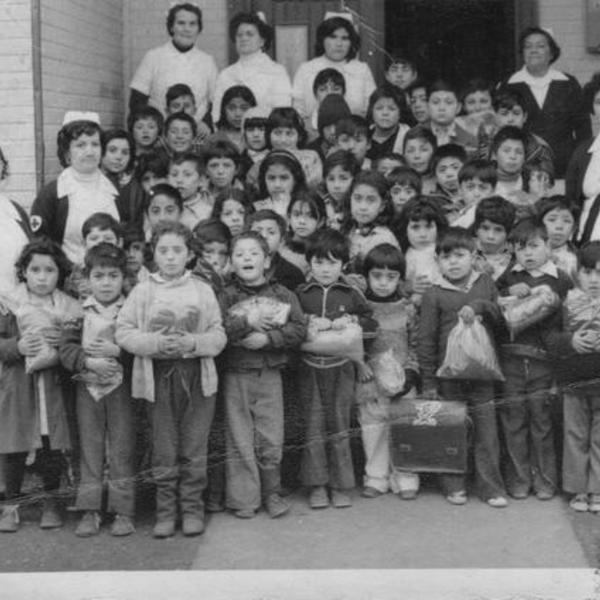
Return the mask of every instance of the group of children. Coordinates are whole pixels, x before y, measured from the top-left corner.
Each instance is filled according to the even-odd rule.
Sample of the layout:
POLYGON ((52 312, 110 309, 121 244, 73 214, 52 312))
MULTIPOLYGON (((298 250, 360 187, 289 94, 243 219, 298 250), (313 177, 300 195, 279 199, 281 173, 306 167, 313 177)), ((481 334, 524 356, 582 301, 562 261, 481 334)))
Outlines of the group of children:
MULTIPOLYGON (((104 133, 102 169, 140 208, 140 220, 124 227, 108 214, 95 214, 84 223, 85 263, 72 270, 59 245, 45 238, 31 240, 16 263, 19 287, 0 299, 0 454, 5 455, 6 485, 0 531, 17 531, 22 482, 32 451, 46 491, 40 526, 51 529, 63 525, 56 501, 67 449, 78 462, 76 508, 83 513, 75 534, 84 537, 99 533, 103 508, 103 481, 108 478, 107 512, 113 514, 110 533, 120 537, 135 532, 136 431, 141 425, 134 400, 141 400, 151 427, 150 448, 156 495, 155 538, 172 537, 180 520, 184 536, 203 533, 205 511, 229 509, 239 518, 252 518, 262 506, 275 519, 291 508, 282 490, 281 471, 290 406, 301 415, 301 457, 296 480, 307 488, 310 508, 350 507, 356 477, 349 438, 356 411, 365 455, 362 496, 373 499, 390 490, 410 500, 419 494, 419 475, 393 462, 390 430, 406 399, 457 400, 467 404, 473 424, 474 482, 479 497, 493 507, 507 506, 507 497, 551 499, 562 484, 576 510, 600 511, 600 484, 594 438, 595 375, 600 353, 597 331, 600 293, 600 242, 573 249, 575 213, 563 196, 549 194, 553 184, 552 153, 544 141, 524 132, 523 101, 513 92, 494 92, 482 81, 473 81, 462 98, 443 80, 425 86, 408 60, 390 64, 386 84, 373 93, 367 118, 351 115, 343 101, 344 77, 330 68, 318 74, 314 89, 319 106, 314 139, 309 143, 302 118, 289 106, 262 114, 249 89, 238 85, 225 93, 217 132, 198 139, 193 95, 186 85, 173 86, 166 95, 168 119, 150 107, 129 116, 129 130, 104 133), (450 335, 458 324, 482 323, 497 353, 504 381, 439 377, 450 335), (537 296, 541 287, 553 300, 518 330, 506 320, 503 298, 516 302, 537 296), (225 472, 210 463, 211 424, 224 426, 225 472), (560 478, 556 450, 564 429, 563 473, 560 478), (402 372, 400 386, 388 386, 389 369, 402 372), (565 388, 564 428, 556 397, 565 388)), ((468 476, 444 474, 440 479, 446 500, 457 505, 467 502, 468 476)))

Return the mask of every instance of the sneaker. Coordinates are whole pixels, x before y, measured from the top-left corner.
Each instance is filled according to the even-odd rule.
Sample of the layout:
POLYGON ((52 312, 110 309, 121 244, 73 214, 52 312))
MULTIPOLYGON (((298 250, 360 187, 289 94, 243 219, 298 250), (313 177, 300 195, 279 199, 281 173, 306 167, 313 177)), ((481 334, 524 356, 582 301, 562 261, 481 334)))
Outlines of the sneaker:
POLYGON ((265 502, 266 508, 270 518, 277 518, 287 513, 290 509, 290 505, 287 500, 286 500, 276 493, 273 493, 267 497, 265 502))
POLYGON ((467 503, 467 495, 465 491, 461 490, 462 491, 453 492, 447 495, 446 500, 450 503, 454 505, 463 505, 467 503))
POLYGON ((183 515, 182 529, 183 535, 189 537, 200 535, 204 532, 205 528, 204 520, 201 516, 195 515, 183 515))
POLYGON ((554 492, 550 490, 544 489, 539 489, 541 490, 537 490, 535 494, 537 499, 541 501, 546 501, 552 499, 554 496, 554 492))
POLYGON ((131 518, 125 515, 116 514, 109 533, 113 536, 118 537, 122 537, 130 535, 135 532, 135 527, 133 522, 131 518))
POLYGON ((18 531, 20 521, 18 511, 18 505, 5 505, 2 511, 0 518, 0 532, 10 533, 18 531))
POLYGON ((590 495, 589 506, 589 511, 593 513, 597 513, 600 512, 600 495, 598 494, 592 494, 590 495))
POLYGON ((586 494, 575 494, 571 499, 569 503, 570 508, 578 512, 587 512, 589 508, 588 499, 586 494))
POLYGON ((362 497, 370 499, 377 498, 385 493, 370 486, 366 486, 362 491, 361 493, 362 497))
POLYGON ((350 495, 343 491, 334 489, 331 492, 331 499, 332 503, 335 508, 344 508, 352 506, 352 501, 350 495))
POLYGON ((61 528, 63 525, 63 520, 59 513, 55 500, 52 498, 48 498, 44 500, 40 524, 40 528, 45 529, 52 529, 61 528))
POLYGON ((330 504, 326 488, 323 486, 318 486, 313 488, 310 494, 309 499, 309 505, 311 509, 316 509, 327 508, 330 504))
POLYGON ((507 499, 503 496, 496 496, 498 497, 494 497, 490 498, 486 501, 488 505, 494 508, 502 508, 507 507, 508 503, 507 499))
POLYGON ((163 520, 157 521, 153 529, 152 537, 159 539, 163 539, 168 538, 173 536, 175 532, 175 520, 171 519, 163 520))
POLYGON ((86 511, 82 517, 75 531, 75 535, 79 537, 90 537, 98 534, 101 520, 99 513, 96 511, 86 511))
POLYGON ((234 511, 234 516, 241 519, 251 519, 255 517, 257 512, 253 509, 239 509, 234 511))

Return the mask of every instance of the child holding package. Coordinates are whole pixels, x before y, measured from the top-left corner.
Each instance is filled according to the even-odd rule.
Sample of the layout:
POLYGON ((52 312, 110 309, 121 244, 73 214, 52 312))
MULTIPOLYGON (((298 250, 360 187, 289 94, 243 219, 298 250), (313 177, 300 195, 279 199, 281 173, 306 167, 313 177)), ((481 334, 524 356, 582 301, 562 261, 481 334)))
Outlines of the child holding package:
POLYGON ((223 389, 225 403, 227 456, 226 473, 226 505, 239 518, 252 518, 263 502, 270 518, 278 518, 289 511, 289 504, 281 495, 280 472, 283 444, 283 397, 281 371, 288 361, 287 351, 299 346, 306 336, 306 321, 294 294, 281 285, 266 279, 270 256, 267 242, 258 232, 248 231, 236 237, 232 242, 231 257, 234 281, 224 289, 222 304, 228 343, 223 359, 224 378, 223 389))
MULTIPOLYGON (((441 277, 423 296, 420 315, 420 327, 418 341, 418 355, 423 381, 423 395, 435 399, 440 396, 446 400, 467 402, 474 429, 474 446, 475 480, 478 493, 483 501, 496 508, 505 507, 507 503, 504 485, 500 471, 500 454, 494 398, 494 382, 489 380, 443 378, 436 375, 438 369, 443 363, 451 330, 461 321, 468 325, 473 323, 476 318, 481 318, 492 339, 501 322, 501 316, 497 301, 497 290, 491 278, 486 274, 475 271, 473 267, 475 243, 471 234, 465 228, 451 227, 439 240, 436 247, 441 277)), ((443 474, 441 480, 446 498, 451 504, 463 505, 467 500, 465 475, 443 474)))
POLYGON ((123 305, 117 319, 116 341, 122 348, 135 355, 132 376, 132 397, 146 399, 150 404, 150 418, 152 425, 152 464, 156 485, 156 523, 152 535, 158 539, 174 536, 178 506, 182 514, 182 529, 185 536, 199 535, 204 532, 204 506, 202 496, 206 483, 206 462, 209 431, 214 412, 217 378, 214 360, 226 344, 218 302, 210 286, 185 269, 191 257, 191 232, 182 223, 165 223, 157 225, 151 242, 158 271, 134 288, 123 305))

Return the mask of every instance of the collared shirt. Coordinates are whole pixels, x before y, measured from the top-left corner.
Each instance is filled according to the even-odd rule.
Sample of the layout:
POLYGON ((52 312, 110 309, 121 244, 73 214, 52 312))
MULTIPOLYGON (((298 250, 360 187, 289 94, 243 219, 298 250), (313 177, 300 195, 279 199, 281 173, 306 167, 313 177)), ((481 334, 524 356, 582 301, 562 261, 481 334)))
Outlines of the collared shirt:
POLYGON ((457 291, 465 293, 468 293, 472 288, 478 279, 481 277, 482 273, 476 270, 472 270, 466 283, 462 286, 458 286, 453 283, 441 275, 435 283, 440 287, 444 289, 457 291))
POLYGON ((206 193, 199 193, 184 202, 180 222, 187 226, 191 231, 201 221, 211 217, 214 202, 211 195, 205 192, 206 193))
POLYGON ((558 269, 556 265, 551 261, 553 260, 549 260, 538 268, 533 270, 526 269, 526 268, 517 262, 511 269, 512 272, 521 272, 525 271, 533 277, 537 278, 543 275, 548 275, 554 278, 558 279, 558 269))
POLYGON ((108 305, 104 305, 92 296, 91 295, 83 301, 82 305, 83 311, 91 310, 109 319, 113 320, 115 319, 125 300, 124 296, 120 296, 115 301, 108 305))
POLYGON ((555 69, 550 68, 544 76, 540 77, 533 76, 524 65, 524 67, 512 75, 508 82, 509 84, 516 83, 524 83, 528 85, 539 107, 542 109, 551 81, 568 81, 566 75, 555 69))
POLYGON ((444 127, 431 123, 430 127, 432 132, 435 136, 437 140, 437 144, 439 148, 439 146, 453 142, 457 138, 456 123, 452 122, 448 127, 444 127))

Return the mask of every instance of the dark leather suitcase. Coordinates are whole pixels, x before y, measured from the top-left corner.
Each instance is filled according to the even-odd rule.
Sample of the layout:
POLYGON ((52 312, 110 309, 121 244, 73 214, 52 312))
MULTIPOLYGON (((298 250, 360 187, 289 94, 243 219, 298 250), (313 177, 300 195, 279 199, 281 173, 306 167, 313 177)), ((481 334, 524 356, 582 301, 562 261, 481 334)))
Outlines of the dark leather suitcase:
POLYGON ((435 401, 420 399, 402 399, 394 406, 390 429, 390 436, 392 463, 395 468, 408 471, 440 473, 465 473, 467 469, 469 420, 466 404, 455 401, 435 401))

